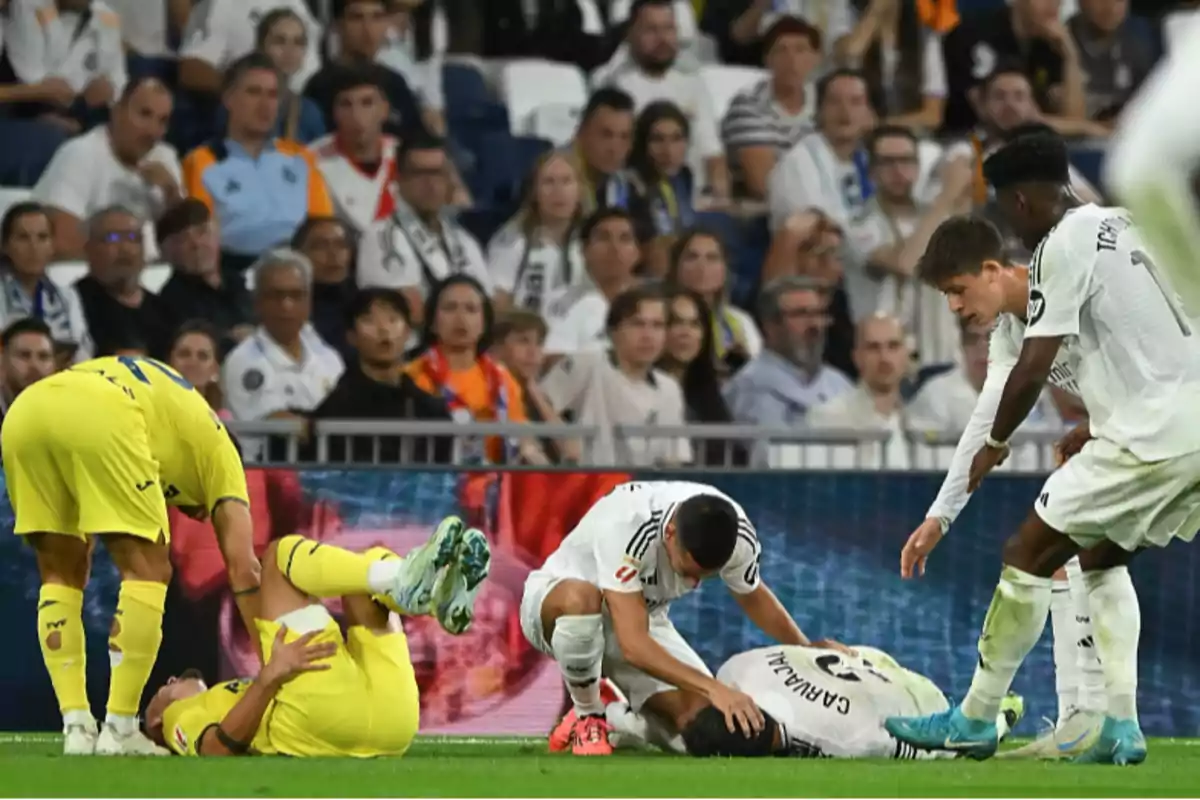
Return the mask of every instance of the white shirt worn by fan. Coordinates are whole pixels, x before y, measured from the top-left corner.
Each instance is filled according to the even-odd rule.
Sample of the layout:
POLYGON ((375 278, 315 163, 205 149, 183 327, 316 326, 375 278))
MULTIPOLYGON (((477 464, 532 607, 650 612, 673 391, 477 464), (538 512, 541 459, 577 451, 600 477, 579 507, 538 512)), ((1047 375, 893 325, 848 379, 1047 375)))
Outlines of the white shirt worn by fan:
POLYGON ((36 84, 51 76, 63 78, 76 92, 82 92, 93 79, 106 77, 113 87, 114 98, 120 95, 128 81, 120 17, 104 2, 93 0, 85 13, 59 10, 54 0, 10 0, 4 32, 6 51, 14 73, 21 83, 36 84))
POLYGON ((382 136, 381 160, 374 174, 367 174, 340 150, 336 134, 330 134, 309 144, 318 168, 325 181, 339 217, 361 235, 367 233, 373 224, 387 219, 395 210, 394 182, 396 171, 397 138, 387 135, 382 136))
POLYGON ((769 175, 767 196, 772 230, 780 228, 792 214, 812 208, 819 209, 845 231, 852 219, 862 212, 868 195, 865 154, 858 154, 849 161, 839 159, 823 133, 816 131, 804 137, 780 158, 769 175))
POLYGON ((223 72, 231 63, 255 50, 255 37, 258 25, 262 18, 275 9, 286 9, 292 11, 302 20, 307 32, 307 47, 303 65, 290 80, 291 90, 301 93, 307 80, 320 69, 321 61, 322 28, 313 16, 304 0, 201 0, 193 8, 184 31, 179 54, 181 58, 194 58, 205 62, 223 72))
POLYGON ((572 287, 590 285, 583 256, 582 244, 577 235, 572 235, 565 247, 548 241, 535 230, 529 236, 514 219, 498 231, 489 242, 487 248, 487 261, 497 290, 511 294, 513 306, 538 313, 548 324, 556 315, 558 303, 572 287))
POLYGON ((565 355, 607 349, 609 342, 606 325, 610 303, 604 294, 592 286, 590 280, 586 283, 573 287, 548 306, 546 319, 548 330, 544 348, 546 355, 565 355))

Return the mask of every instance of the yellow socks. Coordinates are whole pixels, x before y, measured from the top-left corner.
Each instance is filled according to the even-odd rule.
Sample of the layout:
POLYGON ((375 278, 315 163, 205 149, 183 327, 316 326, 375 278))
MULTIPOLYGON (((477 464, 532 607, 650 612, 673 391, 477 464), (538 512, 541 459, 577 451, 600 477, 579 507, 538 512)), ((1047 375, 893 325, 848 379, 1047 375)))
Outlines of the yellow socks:
POLYGON ((86 691, 86 665, 85 634, 82 617, 83 591, 58 584, 44 584, 40 590, 37 613, 38 634, 45 665, 49 673, 60 708, 65 716, 72 712, 86 711, 90 719, 91 714, 86 691))
POLYGON ((394 556, 394 563, 383 562, 380 553, 395 556, 382 548, 375 548, 367 554, 359 554, 331 545, 318 542, 296 535, 290 535, 280 540, 277 550, 277 566, 294 586, 307 594, 319 597, 381 593, 389 589, 402 561, 394 556))
POLYGON ((137 714, 144 689, 155 661, 162 638, 162 620, 167 589, 165 584, 155 582, 126 580, 121 583, 117 609, 109 639, 110 662, 112 667, 107 711, 110 717, 134 718, 137 714))

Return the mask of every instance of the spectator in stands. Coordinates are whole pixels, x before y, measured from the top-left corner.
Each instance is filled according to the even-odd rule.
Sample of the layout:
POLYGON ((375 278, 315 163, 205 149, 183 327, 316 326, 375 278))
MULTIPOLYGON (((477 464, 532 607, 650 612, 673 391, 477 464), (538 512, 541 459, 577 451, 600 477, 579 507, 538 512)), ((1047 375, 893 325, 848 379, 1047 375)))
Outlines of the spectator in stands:
POLYGON ((169 345, 167 362, 206 399, 210 407, 224 418, 228 418, 230 412, 225 408, 224 397, 220 383, 220 335, 217 329, 201 318, 186 321, 176 330, 169 345))
POLYGON ((1149 38, 1138 34, 1129 23, 1129 0, 1081 0, 1079 10, 1067 23, 1078 52, 1085 78, 1085 94, 1088 119, 1108 122, 1113 121, 1148 76, 1156 58, 1149 38))
MULTIPOLYGON (((41 80, 26 82, 18 74, 5 77, 16 78, 15 82, 0 85, 0 104, 12 104, 19 107, 23 105, 31 111, 44 111, 47 107, 62 112, 71 106, 77 93, 62 76, 46 74, 41 80)), ((13 4, 11 0, 0 0, 0 52, 7 48, 8 42, 38 30, 35 6, 28 3, 13 4)))
POLYGON ((69 141, 58 150, 33 190, 33 197, 48 207, 55 234, 55 258, 61 260, 82 259, 87 236, 85 221, 98 210, 114 204, 123 204, 148 223, 147 236, 153 231, 152 224, 162 213, 180 200, 182 179, 179 159, 173 147, 163 141, 172 112, 172 100, 170 90, 156 78, 149 77, 130 82, 114 108, 109 125, 95 128, 69 141))
POLYGON ((692 226, 695 220, 694 194, 695 188, 693 173, 687 165, 687 155, 690 132, 689 120, 679 107, 668 101, 655 101, 645 107, 636 121, 633 148, 629 160, 634 189, 649 209, 656 239, 644 266, 650 274, 661 276, 667 270, 669 247, 679 232, 692 226))
POLYGON ((761 352, 763 344, 762 337, 752 317, 729 302, 729 283, 728 254, 723 241, 714 233, 697 228, 683 233, 672 249, 670 268, 666 277, 667 283, 695 291, 701 295, 710 311, 708 323, 713 333, 715 363, 721 376, 730 376, 761 352))
POLYGON ((728 199, 730 195, 729 174, 718 131, 718 124, 709 90, 697 72, 683 72, 675 66, 678 50, 678 34, 673 0, 634 0, 630 9, 626 40, 629 51, 615 62, 602 68, 593 76, 593 86, 617 86, 630 95, 638 110, 659 99, 678 104, 691 121, 694 149, 691 162, 704 174, 707 192, 716 200, 728 199))
POLYGON ((619 208, 629 213, 636 222, 639 239, 645 241, 653 238, 653 225, 648 207, 632 189, 630 177, 626 169, 631 151, 635 117, 633 99, 622 90, 610 88, 601 88, 592 93, 582 114, 573 149, 584 186, 582 198, 584 214, 590 214, 601 208, 619 208))
MULTIPOLYGON (((443 398, 453 419, 459 422, 527 422, 523 394, 515 378, 488 354, 494 313, 484 286, 470 275, 454 274, 435 286, 428 297, 419 356, 404 369, 422 390, 443 398)), ((539 442, 528 437, 517 440, 489 436, 485 442, 467 440, 460 450, 460 463, 515 463, 519 460, 532 464, 548 464, 539 442)))
POLYGON ((204 95, 216 95, 226 91, 229 73, 236 63, 255 50, 258 24, 268 13, 286 8, 303 20, 307 31, 306 51, 303 66, 292 76, 291 89, 300 92, 308 78, 319 68, 322 31, 304 0, 207 0, 194 5, 183 35, 180 49, 179 82, 182 89, 204 95))
POLYGON ((313 268, 306 256, 289 249, 277 249, 266 252, 252 267, 256 310, 260 323, 256 331, 229 354, 223 366, 222 383, 230 410, 235 420, 298 419, 315 409, 328 395, 345 369, 341 356, 319 337, 310 322, 313 268))
POLYGON ((326 183, 338 216, 350 225, 357 234, 365 234, 373 223, 388 219, 395 210, 393 184, 397 176, 397 158, 398 140, 383 131, 390 108, 375 68, 367 67, 343 67, 329 80, 332 105, 333 132, 310 145, 326 183))
MULTIPOLYGON (((597 0, 541 0, 533 4, 520 0, 492 0, 471 9, 480 15, 479 25, 483 38, 483 52, 486 58, 495 59, 522 58, 540 58, 575 64, 587 73, 603 64, 611 50, 603 15, 597 0)), ((608 23, 613 23, 611 6, 608 10, 608 23)))
POLYGON ((193 3, 189 0, 160 3, 156 2, 147 3, 142 0, 104 0, 119 16, 122 36, 126 51, 135 57, 175 61, 174 43, 179 41, 186 26, 193 3))
POLYGON ((89 331, 98 354, 137 345, 156 358, 164 358, 175 324, 168 308, 159 297, 143 287, 140 282, 145 265, 145 250, 143 242, 144 221, 132 211, 122 206, 110 206, 93 214, 88 222, 88 240, 85 251, 89 273, 75 284, 89 331))
POLYGON ((811 408, 806 419, 811 427, 858 430, 881 430, 891 433, 882 455, 882 463, 890 467, 906 469, 910 461, 905 431, 907 426, 901 393, 901 384, 907 373, 911 357, 902 325, 895 318, 885 315, 875 315, 860 322, 857 329, 854 357, 860 377, 855 387, 811 408))
MULTIPOLYGON (((313 275, 311 320, 314 328, 324 341, 344 355, 348 354, 347 339, 347 311, 357 291, 353 270, 354 246, 352 233, 342 221, 333 217, 310 217, 300 227, 293 238, 292 247, 306 256, 313 265, 313 275)), ((406 308, 404 317, 407 326, 409 314, 406 308)))
POLYGON ((978 123, 979 85, 1001 64, 1010 63, 1030 81, 1037 104, 1045 111, 1076 122, 1087 120, 1084 78, 1079 49, 1060 18, 1060 0, 1015 0, 1009 5, 1001 5, 967 15, 944 39, 943 45, 948 84, 948 92, 943 127, 944 132, 960 133, 970 130, 978 123))
POLYGON ((401 290, 414 310, 414 324, 426 324, 419 311, 434 287, 451 276, 468 275, 480 283, 490 293, 494 285, 481 248, 474 238, 451 214, 447 204, 450 166, 443 140, 427 134, 408 136, 402 143, 398 157, 396 210, 390 219, 372 225, 362 240, 358 255, 357 280, 360 287, 376 286, 401 290))
POLYGON ((280 86, 278 115, 273 133, 275 137, 308 144, 325 135, 326 126, 322 111, 313 100, 292 89, 294 76, 303 68, 307 50, 307 30, 303 19, 289 8, 277 8, 264 15, 256 27, 256 50, 266 55, 278 70, 283 79, 280 86))
POLYGON ((107 7, 92 0, 54 0, 53 4, 39 0, 11 0, 5 33, 6 53, 14 74, 21 83, 32 85, 42 84, 50 75, 63 79, 73 90, 75 97, 68 107, 27 109, 76 133, 106 119, 109 105, 126 90, 127 74, 119 17, 107 7))
POLYGON ((23 390, 37 381, 57 371, 52 332, 45 322, 35 318, 21 318, 5 326, 0 336, 0 421, 4 417, 12 403, 23 390))
MULTIPOLYGON (((404 0, 398 0, 390 3, 388 8, 386 42, 376 55, 376 61, 402 76, 411 88, 419 102, 422 118, 427 129, 440 135, 446 135, 445 118, 445 101, 443 81, 443 59, 441 53, 431 53, 419 62, 413 34, 412 9, 405 4, 404 0)), ((412 5, 420 6, 425 0, 410 0, 412 5)))
POLYGON ((799 17, 781 16, 768 29, 763 39, 766 66, 771 75, 735 95, 721 125, 721 134, 733 178, 735 196, 763 199, 767 197, 768 178, 777 161, 802 138, 815 129, 816 90, 810 81, 821 60, 821 33, 815 27, 799 17))
MULTIPOLYGON (((594 425, 606 429, 613 425, 680 428, 684 423, 685 405, 682 391, 676 379, 655 367, 665 347, 667 314, 665 298, 659 288, 645 285, 626 290, 613 299, 605 323, 612 346, 610 350, 576 353, 558 362, 545 377, 540 386, 557 412, 582 425, 594 425)), ((591 463, 600 465, 675 466, 692 462, 691 441, 676 434, 660 438, 640 431, 632 435, 599 436, 591 450, 591 463)))
POLYGON ((802 422, 810 409, 852 389, 852 383, 842 372, 821 362, 829 322, 827 285, 807 277, 782 277, 766 285, 759 298, 759 318, 764 325, 765 349, 725 385, 724 396, 737 422, 781 428, 802 422))
POLYGON ((781 158, 770 174, 768 196, 773 228, 777 228, 795 212, 815 207, 843 228, 860 212, 872 192, 868 171, 867 156, 862 145, 863 138, 874 125, 875 117, 870 102, 866 80, 856 71, 842 69, 829 73, 817 84, 817 131, 803 138, 781 158))
POLYGON ((224 275, 220 263, 220 232, 208 206, 194 198, 188 198, 161 216, 156 227, 156 233, 163 256, 172 269, 170 277, 160 291, 161 299, 172 320, 203 320, 217 331, 220 353, 226 353, 253 332, 251 299, 244 282, 224 275))
POLYGON ((60 365, 64 366, 74 360, 85 360, 93 355, 93 346, 80 300, 74 288, 57 285, 47 274, 47 267, 53 256, 52 226, 47 210, 36 202, 22 202, 9 207, 0 223, 0 282, 3 286, 4 302, 0 315, 0 328, 6 327, 18 320, 29 317, 37 319, 46 325, 54 342, 60 365))
POLYGON ((582 220, 581 182, 573 160, 562 151, 551 151, 539 157, 525 183, 521 205, 516 214, 492 238, 487 247, 487 261, 496 286, 493 302, 500 313, 513 306, 533 311, 545 318, 568 290, 585 282, 586 274, 580 231, 582 220))
MULTIPOLYGON (((345 308, 344 326, 355 352, 333 390, 312 413, 313 419, 422 420, 450 421, 451 416, 444 400, 421 389, 404 370, 403 354, 410 335, 410 311, 403 295, 391 289, 371 288, 356 293, 345 308)), ((427 437, 368 436, 364 437, 330 437, 328 458, 330 462, 382 463, 448 463, 451 459, 452 439, 438 438, 432 450, 427 437)))
POLYGON ((717 38, 724 62, 756 66, 761 63, 767 35, 774 23, 782 17, 791 16, 808 20, 820 31, 826 54, 830 61, 845 62, 847 46, 853 34, 863 27, 870 29, 873 16, 864 12, 856 27, 856 15, 854 5, 848 0, 709 0, 705 8, 703 28, 717 38))
POLYGON ((915 275, 917 263, 935 229, 953 214, 970 212, 973 171, 966 161, 952 162, 942 176, 941 191, 931 205, 920 203, 913 194, 919 168, 916 136, 907 128, 884 124, 871 133, 867 140, 871 180, 876 191, 863 210, 849 225, 845 283, 851 315, 856 322, 880 312, 899 318, 921 365, 952 364, 958 352, 959 327, 940 292, 920 281, 915 275))
POLYGON ((607 348, 607 321, 611 301, 635 284, 634 271, 640 258, 634 220, 627 212, 619 208, 605 208, 594 213, 585 222, 581 230, 588 281, 572 288, 552 307, 545 349, 549 355, 556 356, 607 348))
POLYGON ((328 216, 334 212, 327 188, 310 153, 299 145, 271 135, 278 115, 279 74, 267 56, 253 52, 230 65, 224 80, 223 101, 229 117, 224 137, 189 152, 183 163, 184 184, 188 195, 204 202, 213 211, 222 232, 223 266, 238 274, 264 251, 288 242, 296 229, 307 216, 328 216))

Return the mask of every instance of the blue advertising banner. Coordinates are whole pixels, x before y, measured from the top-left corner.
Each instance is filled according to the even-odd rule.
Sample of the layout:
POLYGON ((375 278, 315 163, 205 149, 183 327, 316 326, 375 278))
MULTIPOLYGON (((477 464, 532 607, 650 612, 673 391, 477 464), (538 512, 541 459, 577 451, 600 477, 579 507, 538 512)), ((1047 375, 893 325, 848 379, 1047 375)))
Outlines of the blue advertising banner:
MULTIPOLYGON (((763 542, 762 575, 810 635, 879 647, 936 682, 953 700, 966 691, 976 659, 975 640, 998 575, 1000 546, 1026 513, 1041 482, 1034 477, 991 477, 932 558, 924 580, 905 582, 898 577, 899 548, 935 493, 941 478, 929 474, 774 473, 688 474, 687 479, 710 482, 744 504, 763 542)), ((563 694, 556 669, 522 640, 516 619, 524 575, 555 541, 531 543, 509 529, 536 530, 550 500, 545 493, 516 494, 504 520, 487 532, 496 545, 493 574, 478 606, 476 626, 464 637, 448 637, 427 619, 404 621, 422 690, 423 730, 452 733, 544 733, 562 707, 563 694)), ((381 543, 402 552, 425 538, 443 516, 460 511, 461 477, 450 473, 402 471, 266 471, 252 475, 257 534, 265 541, 295 531, 357 550, 381 543)), ((1132 568, 1142 611, 1140 703, 1143 727, 1152 736, 1200 735, 1200 632, 1197 627, 1200 548, 1175 545, 1143 554, 1132 568)), ((176 572, 168 598, 163 644, 150 687, 191 666, 212 679, 252 673, 255 665, 244 633, 235 621, 212 534, 178 519, 171 528, 176 572)), ((6 501, 0 516, 0 687, 0 730, 52 730, 60 725, 55 702, 43 665, 34 623, 39 582, 32 551, 11 534, 12 517, 6 501)), ((677 603, 671 611, 675 624, 714 670, 731 654, 766 642, 716 583, 677 603)), ((109 671, 106 642, 120 578, 100 551, 85 604, 90 695, 97 714, 103 710, 109 671)), ((1049 628, 1017 679, 1015 689, 1027 697, 1030 720, 1022 732, 1033 734, 1039 717, 1057 714, 1049 628)), ((572 475, 553 478, 559 487, 572 475)))

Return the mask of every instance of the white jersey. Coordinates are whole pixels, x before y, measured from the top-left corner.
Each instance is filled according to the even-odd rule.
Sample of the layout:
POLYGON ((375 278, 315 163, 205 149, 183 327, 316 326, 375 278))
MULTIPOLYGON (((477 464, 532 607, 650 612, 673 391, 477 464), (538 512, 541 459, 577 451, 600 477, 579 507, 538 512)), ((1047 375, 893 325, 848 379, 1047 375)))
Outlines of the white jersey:
POLYGON ((732 557, 720 573, 722 579, 733 592, 746 595, 760 585, 759 564, 761 549, 754 528, 740 505, 714 487, 690 482, 648 481, 621 484, 595 503, 538 572, 551 578, 583 580, 605 591, 643 594, 649 611, 665 613, 670 602, 694 590, 698 584, 671 569, 664 547, 664 531, 681 502, 698 495, 715 495, 732 503, 739 517, 737 542, 732 557))
POLYGON ((1200 405, 1200 347, 1174 293, 1162 278, 1127 210, 1090 204, 1069 211, 1036 248, 1030 266, 1026 338, 1063 337, 1066 361, 1075 376, 1081 398, 1088 412, 1092 436, 1110 441, 1146 463, 1200 451, 1200 428, 1194 412, 1200 405))
POLYGON ((889 716, 921 716, 949 708, 946 698, 929 680, 900 666, 886 654, 869 648, 857 648, 858 656, 848 656, 832 650, 804 647, 772 646, 735 655, 720 668, 716 679, 749 695, 759 707, 785 727, 790 751, 799 756, 842 758, 933 758, 893 738, 882 726, 889 716))

